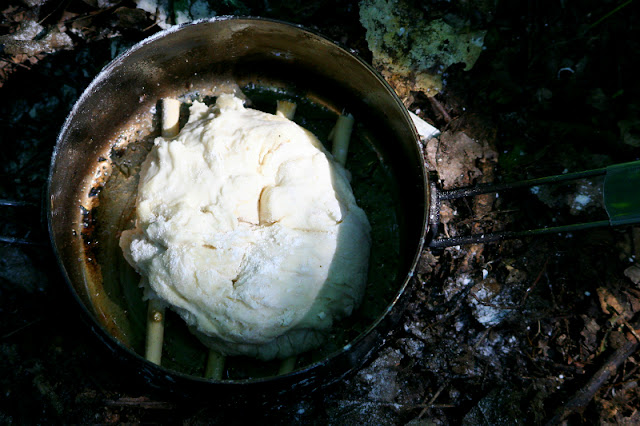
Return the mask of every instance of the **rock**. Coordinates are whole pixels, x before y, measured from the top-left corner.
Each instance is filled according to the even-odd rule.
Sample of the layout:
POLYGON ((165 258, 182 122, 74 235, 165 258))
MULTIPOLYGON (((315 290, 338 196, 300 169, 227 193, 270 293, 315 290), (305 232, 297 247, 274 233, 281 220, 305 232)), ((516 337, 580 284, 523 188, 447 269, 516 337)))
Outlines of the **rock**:
POLYGON ((603 198, 602 189, 601 185, 597 185, 589 181, 577 183, 575 193, 569 194, 568 198, 568 202, 570 209, 570 213, 573 215, 577 215, 587 210, 595 207, 599 208, 603 208, 602 202, 603 198))
POLYGON ((465 70, 471 69, 482 52, 486 30, 470 30, 466 24, 456 28, 441 19, 429 20, 425 13, 405 0, 363 0, 360 5, 360 21, 367 31, 366 39, 369 47, 373 54, 373 63, 396 90, 402 99, 410 96, 410 91, 419 91, 433 97, 442 89, 444 82, 443 75, 451 65, 461 63, 465 65, 465 70))
POLYGON ((501 296, 502 286, 493 278, 488 278, 475 285, 471 290, 469 298, 469 303, 472 309, 473 314, 477 321, 486 327, 490 327, 500 324, 509 314, 510 310, 505 308, 501 308, 501 303, 505 302, 501 296))
POLYGON ((447 301, 450 301, 455 296, 465 289, 469 287, 469 285, 473 285, 473 282, 469 275, 465 273, 458 275, 454 277, 449 277, 445 283, 443 289, 443 293, 447 301))
POLYGON ((409 338, 403 338, 398 341, 402 347, 404 352, 410 357, 414 359, 417 359, 422 357, 425 348, 425 344, 421 340, 409 338))
POLYGON ((404 357, 399 350, 388 348, 380 353, 380 356, 368 367, 360 371, 357 376, 358 380, 366 384, 368 391, 368 399, 371 401, 384 402, 393 402, 400 391, 400 384, 398 380, 398 367, 401 361, 404 357))

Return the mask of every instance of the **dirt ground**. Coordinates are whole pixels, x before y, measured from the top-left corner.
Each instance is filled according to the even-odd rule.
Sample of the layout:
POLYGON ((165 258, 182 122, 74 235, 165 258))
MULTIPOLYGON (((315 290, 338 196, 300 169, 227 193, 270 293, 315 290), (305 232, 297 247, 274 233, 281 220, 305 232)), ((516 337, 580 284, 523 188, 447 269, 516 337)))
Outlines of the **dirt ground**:
MULTIPOLYGON (((416 271, 416 289, 399 327, 385 339, 384 347, 360 370, 329 390, 252 409, 271 423, 384 424, 639 424, 640 260, 640 227, 626 225, 438 249, 425 249, 416 271)), ((441 71, 443 89, 434 97, 417 90, 406 80, 392 81, 408 109, 441 130, 441 136, 423 141, 425 161, 442 189, 481 183, 500 183, 593 169, 640 158, 639 88, 635 65, 638 61, 640 6, 634 1, 528 2, 489 1, 467 2, 397 0, 397 7, 420 11, 424 19, 443 19, 459 31, 482 31, 482 54, 470 69, 456 63, 441 71)), ((240 423, 248 414, 215 405, 176 400, 152 391, 123 371, 81 321, 48 245, 0 244, 0 423, 240 423)), ((136 42, 160 30, 157 18, 134 1, 88 0, 22 0, 0 7, 0 144, 0 199, 34 203, 16 207, 1 206, 0 235, 46 241, 39 206, 57 133, 76 99, 106 63, 136 42)), ((440 237, 522 230, 604 219, 601 177, 443 202, 440 237)), ((267 16, 308 26, 355 50, 364 60, 375 61, 359 14, 367 1, 289 1, 228 0, 208 3, 208 13, 267 16)), ((182 2, 169 2, 176 9, 182 2)))

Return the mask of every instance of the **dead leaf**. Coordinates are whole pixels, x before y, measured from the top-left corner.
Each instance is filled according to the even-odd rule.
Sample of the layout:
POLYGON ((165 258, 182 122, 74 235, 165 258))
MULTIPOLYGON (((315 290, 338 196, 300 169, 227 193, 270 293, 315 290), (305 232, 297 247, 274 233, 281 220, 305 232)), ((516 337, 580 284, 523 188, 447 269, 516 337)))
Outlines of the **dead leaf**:
POLYGON ((626 311, 622 304, 608 289, 600 286, 597 290, 599 300, 601 309, 605 314, 609 315, 613 314, 624 315, 626 311))
POLYGON ((640 311, 640 290, 630 288, 624 291, 624 294, 629 302, 630 308, 634 315, 640 311))
POLYGON ((599 324, 592 318, 588 317, 585 315, 581 315, 582 318, 585 324, 585 328, 579 333, 584 339, 583 344, 586 349, 591 353, 595 352, 597 345, 597 334, 601 328, 599 324))
POLYGON ((457 187, 469 186, 475 180, 482 176, 481 170, 476 166, 477 160, 487 157, 492 150, 484 142, 470 138, 465 132, 452 132, 448 131, 443 133, 440 137, 429 140, 427 144, 427 159, 431 166, 436 169, 445 189, 449 189, 457 187))
POLYGON ((4 52, 9 55, 15 56, 24 55, 31 57, 41 53, 51 53, 63 49, 68 49, 73 47, 73 43, 71 39, 67 34, 60 32, 57 27, 46 28, 33 21, 25 21, 16 32, 6 35, 0 37, 0 44, 4 44, 4 52))
POLYGON ((636 265, 634 265, 629 267, 624 271, 624 275, 630 279, 634 284, 638 285, 640 282, 640 267, 636 265))

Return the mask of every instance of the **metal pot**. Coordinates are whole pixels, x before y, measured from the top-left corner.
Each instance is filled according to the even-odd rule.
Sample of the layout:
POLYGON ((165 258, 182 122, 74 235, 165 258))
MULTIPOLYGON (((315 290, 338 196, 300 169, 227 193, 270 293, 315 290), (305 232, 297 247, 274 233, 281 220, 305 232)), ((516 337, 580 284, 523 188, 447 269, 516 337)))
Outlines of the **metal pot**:
MULTIPOLYGON (((389 85, 372 68, 345 49, 315 33, 296 26, 267 19, 222 17, 164 30, 138 44, 108 65, 83 93, 64 124, 53 155, 49 178, 47 214, 51 239, 62 270, 93 331, 116 356, 134 368, 151 386, 181 395, 272 396, 287 392, 316 389, 336 382, 358 367, 383 343, 385 335, 398 322, 413 284, 413 272, 424 243, 429 203, 429 187, 418 137, 408 112, 389 85), (130 269, 125 263, 117 245, 119 233, 130 225, 137 183, 136 167, 141 163, 154 137, 158 135, 155 108, 159 99, 166 97, 204 97, 229 84, 241 87, 256 104, 277 97, 294 97, 308 113, 301 113, 302 124, 320 132, 345 108, 356 117, 355 144, 367 145, 366 162, 347 164, 354 174, 354 188, 373 191, 370 206, 391 217, 395 249, 378 246, 379 264, 388 259, 394 270, 381 271, 382 266, 373 262, 369 276, 391 277, 369 293, 355 318, 347 321, 344 332, 336 332, 326 350, 305 357, 295 371, 282 375, 269 373, 273 366, 248 367, 246 359, 236 366, 236 375, 220 381, 202 379, 196 368, 182 368, 179 353, 162 367, 149 363, 139 353, 141 334, 140 296, 130 269), (386 178, 384 182, 371 180, 376 173, 386 178), (258 377, 246 373, 263 369, 258 377), (385 188, 367 188, 380 183, 385 188)), ((175 347, 193 347, 179 331, 170 340, 175 347)), ((387 240, 387 223, 372 232, 374 241, 387 240)), ((198 358, 192 350, 187 356, 198 358)))

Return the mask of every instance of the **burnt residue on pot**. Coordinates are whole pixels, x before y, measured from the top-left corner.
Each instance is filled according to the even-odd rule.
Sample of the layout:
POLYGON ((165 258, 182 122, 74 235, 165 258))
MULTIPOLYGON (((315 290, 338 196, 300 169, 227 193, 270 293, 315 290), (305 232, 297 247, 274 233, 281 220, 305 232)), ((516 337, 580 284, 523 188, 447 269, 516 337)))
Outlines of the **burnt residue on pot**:
POLYGON ((81 232, 80 234, 84 243, 86 260, 90 264, 96 264, 94 251, 98 244, 98 240, 95 238, 94 233, 96 225, 95 211, 95 207, 88 211, 84 206, 80 206, 82 220, 81 221, 81 232))

